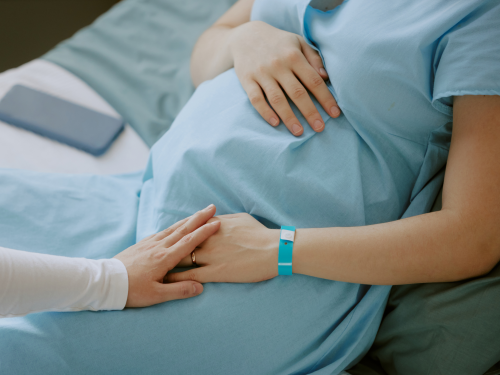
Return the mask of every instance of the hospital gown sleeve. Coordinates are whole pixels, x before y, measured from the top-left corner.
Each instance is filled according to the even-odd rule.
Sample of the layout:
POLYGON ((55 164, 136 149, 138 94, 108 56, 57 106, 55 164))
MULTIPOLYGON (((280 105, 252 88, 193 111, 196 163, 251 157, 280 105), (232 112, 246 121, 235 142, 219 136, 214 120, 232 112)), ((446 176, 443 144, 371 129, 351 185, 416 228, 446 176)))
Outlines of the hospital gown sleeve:
POLYGON ((478 6, 440 38, 435 53, 433 67, 434 78, 433 93, 433 104, 435 108, 447 114, 452 115, 453 96, 474 95, 500 95, 500 1, 490 1, 488 2, 477 2, 478 6))
POLYGON ((25 315, 29 313, 45 311, 120 310, 125 307, 128 294, 128 273, 122 262, 116 259, 95 260, 80 258, 73 258, 13 250, 0 247, 0 317, 11 317, 25 315))

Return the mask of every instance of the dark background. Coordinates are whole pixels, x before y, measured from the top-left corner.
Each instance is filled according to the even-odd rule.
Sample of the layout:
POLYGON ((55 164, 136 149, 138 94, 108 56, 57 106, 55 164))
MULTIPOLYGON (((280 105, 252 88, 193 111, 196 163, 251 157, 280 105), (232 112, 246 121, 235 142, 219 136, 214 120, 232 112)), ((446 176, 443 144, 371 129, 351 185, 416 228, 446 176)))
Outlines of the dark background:
POLYGON ((41 56, 61 41, 68 38, 81 28, 87 25, 115 4, 119 0, 0 0, 0 72, 13 68, 41 56))

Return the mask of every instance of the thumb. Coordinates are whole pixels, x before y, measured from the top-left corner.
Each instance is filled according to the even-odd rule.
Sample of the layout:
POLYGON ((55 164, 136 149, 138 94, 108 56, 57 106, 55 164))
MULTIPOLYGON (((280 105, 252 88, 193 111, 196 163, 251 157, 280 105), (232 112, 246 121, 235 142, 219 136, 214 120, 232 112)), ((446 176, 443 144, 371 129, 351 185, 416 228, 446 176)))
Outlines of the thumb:
POLYGON ((300 43, 302 51, 306 59, 309 63, 314 69, 322 78, 326 80, 328 78, 328 74, 324 68, 323 62, 318 52, 308 45, 306 41, 302 37, 298 39, 300 39, 300 43))
POLYGON ((157 303, 160 303, 174 300, 190 298, 198 295, 203 292, 203 288, 202 284, 192 281, 184 281, 180 282, 173 283, 167 284, 159 284, 159 288, 158 293, 160 301, 157 303))

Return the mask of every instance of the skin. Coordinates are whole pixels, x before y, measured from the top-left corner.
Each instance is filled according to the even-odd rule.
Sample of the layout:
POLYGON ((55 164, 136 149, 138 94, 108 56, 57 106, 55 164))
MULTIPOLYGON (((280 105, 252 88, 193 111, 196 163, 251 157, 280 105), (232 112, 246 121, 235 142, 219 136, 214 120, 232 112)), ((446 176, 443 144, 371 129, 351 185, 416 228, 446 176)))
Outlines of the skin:
POLYGON ((293 135, 300 136, 303 132, 303 128, 293 112, 286 98, 285 92, 294 103, 315 131, 320 132, 324 129, 325 125, 310 97, 307 90, 317 99, 327 113, 334 117, 338 117, 342 113, 324 81, 328 77, 319 54, 305 42, 301 36, 278 29, 260 21, 250 22, 250 13, 254 0, 240 0, 209 29, 201 36, 194 48, 191 61, 191 73, 193 82, 196 86, 233 67, 253 106, 268 123, 273 126, 280 125, 280 118, 293 135))
MULTIPOLYGON (((487 274, 500 260, 500 165, 500 96, 462 96, 454 98, 453 131, 444 185, 442 210, 392 222, 368 226, 345 228, 314 228, 297 230, 294 245, 293 272, 326 279, 373 285, 389 285, 455 281, 487 274)), ((220 230, 195 249, 198 268, 165 276, 168 282, 190 281, 207 282, 253 282, 266 280, 277 276, 279 230, 269 230, 246 213, 214 217, 211 221, 221 221, 220 230)), ((200 46, 193 58, 210 60, 210 56, 203 56, 200 46)), ((248 14, 235 17, 235 23, 248 18, 248 14)), ((184 258, 180 265, 191 265, 190 258, 184 258)), ((231 66, 221 64, 218 68, 220 73, 231 66)), ((210 68, 210 74, 217 74, 215 63, 210 68)), ((226 34, 220 33, 220 38, 227 44, 226 34)), ((214 49, 210 53, 218 56, 219 52, 214 49)), ((201 62, 193 61, 193 68, 201 62)), ((219 42, 211 41, 213 48, 219 42)), ((247 6, 250 1, 242 0, 247 6)), ((249 8, 240 7, 242 12, 249 8)))
POLYGON ((220 221, 215 221, 209 224, 206 223, 215 213, 215 207, 212 205, 160 232, 150 236, 130 247, 114 257, 124 264, 128 272, 129 288, 126 307, 144 307, 168 301, 193 297, 202 293, 203 287, 198 281, 183 281, 167 284, 162 283, 165 275, 177 265, 181 259, 189 254, 200 244, 216 232, 220 226, 220 221))

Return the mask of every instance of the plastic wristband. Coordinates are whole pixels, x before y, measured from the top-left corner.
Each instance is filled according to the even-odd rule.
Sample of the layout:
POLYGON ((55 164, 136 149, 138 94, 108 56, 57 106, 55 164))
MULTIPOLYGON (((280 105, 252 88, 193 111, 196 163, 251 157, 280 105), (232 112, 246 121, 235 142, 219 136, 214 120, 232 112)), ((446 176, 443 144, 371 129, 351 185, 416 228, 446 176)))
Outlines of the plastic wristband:
POLYGON ((278 275, 292 275, 292 266, 293 250, 293 246, 295 234, 295 227, 291 226, 281 226, 280 241, 279 245, 278 268, 278 275))

